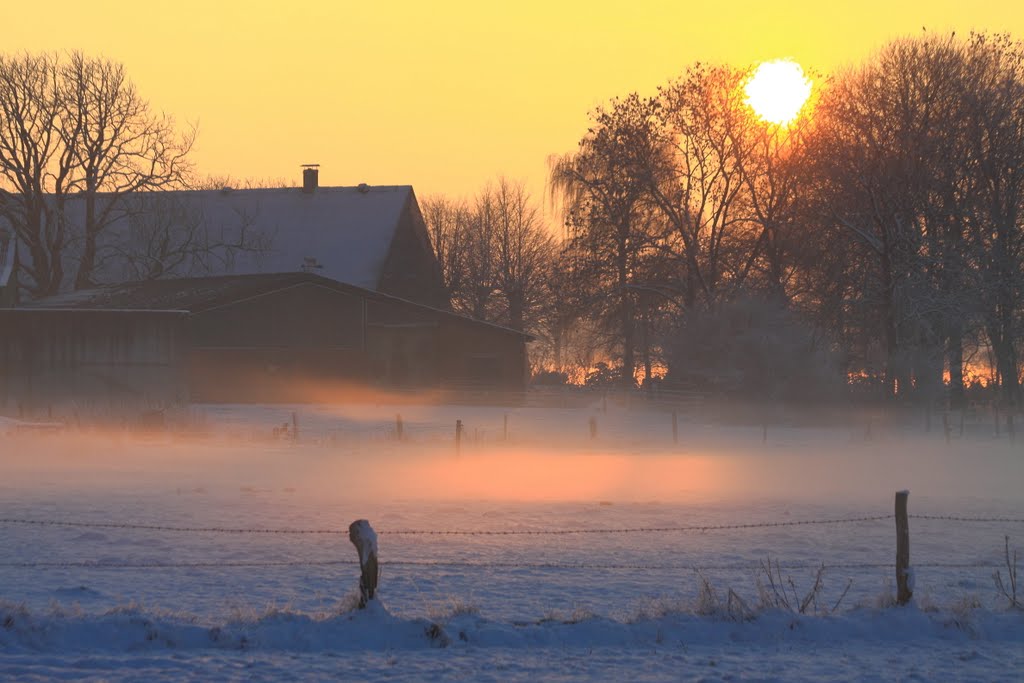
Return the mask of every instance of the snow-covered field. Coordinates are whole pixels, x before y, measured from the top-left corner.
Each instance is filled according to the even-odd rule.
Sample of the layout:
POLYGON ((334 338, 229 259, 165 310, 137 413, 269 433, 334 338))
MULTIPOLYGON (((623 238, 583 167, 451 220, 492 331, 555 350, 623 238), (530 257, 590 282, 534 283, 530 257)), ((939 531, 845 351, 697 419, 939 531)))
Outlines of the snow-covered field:
POLYGON ((352 405, 328 407, 205 407, 199 411, 207 435, 191 441, 76 433, 52 434, 6 421, 0 433, 0 680, 87 679, 108 680, 457 679, 480 680, 1014 680, 1024 668, 1024 614, 997 592, 992 575, 1000 566, 1005 581, 1004 536, 1024 550, 1024 523, 911 519, 911 554, 916 586, 912 606, 892 607, 894 553, 893 492, 910 488, 910 515, 1024 518, 1024 445, 977 434, 948 444, 938 432, 850 428, 771 427, 765 444, 760 426, 724 426, 682 417, 674 445, 669 414, 610 406, 607 413, 581 408, 517 408, 352 405), (380 535, 381 587, 378 602, 365 611, 350 611, 358 578, 357 555, 346 534, 349 522, 367 518, 380 535), (823 584, 801 615, 780 605, 761 565, 771 561, 791 607, 811 593, 822 563, 823 584), (268 438, 297 410, 300 442, 268 438), (466 425, 461 453, 452 445, 456 418, 466 425), (507 534, 402 534, 398 531, 518 532, 507 534), (249 532, 180 531, 139 527, 238 529, 249 532), (833 524, 791 524, 879 516, 885 518, 833 524), (402 414, 405 441, 394 440, 396 412, 402 414), (589 439, 589 418, 598 419, 598 438, 589 439), (528 534, 561 530, 617 533, 528 534), (338 533, 265 533, 282 529, 338 533), (86 526, 41 525, 29 521, 63 522, 86 526))

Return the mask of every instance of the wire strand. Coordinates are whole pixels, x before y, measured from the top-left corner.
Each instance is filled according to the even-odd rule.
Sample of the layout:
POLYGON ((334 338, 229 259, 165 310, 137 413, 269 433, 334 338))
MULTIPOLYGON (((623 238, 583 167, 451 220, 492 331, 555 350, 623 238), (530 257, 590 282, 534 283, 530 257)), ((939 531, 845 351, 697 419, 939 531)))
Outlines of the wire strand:
MULTIPOLYGON (((757 570, 763 569, 765 565, 753 563, 717 565, 609 563, 603 564, 549 562, 498 562, 446 560, 394 560, 380 562, 381 567, 453 567, 491 569, 599 570, 724 571, 757 570)), ((0 562, 0 569, 52 569, 73 568, 96 569, 163 569, 186 568, 243 568, 317 566, 345 566, 358 567, 358 562, 351 560, 291 560, 287 561, 167 562, 126 562, 122 563, 82 561, 0 562)), ((781 570, 813 569, 870 569, 895 568, 895 563, 878 562, 829 564, 818 562, 785 564, 778 565, 781 570)), ((980 562, 941 562, 912 564, 916 568, 938 568, 961 569, 972 568, 995 569, 1003 565, 980 562)))
MULTIPOLYGON (((821 525, 829 525, 878 521, 891 519, 891 515, 876 515, 851 518, 731 524, 649 527, 580 529, 496 530, 446 530, 414 529, 380 530, 378 535, 409 536, 545 536, 604 534, 702 532, 821 525)), ((11 518, 0 518, 0 524, 60 527, 116 529, 194 533, 310 535, 348 534, 346 530, 279 528, 243 528, 157 525, 125 523, 11 518)))

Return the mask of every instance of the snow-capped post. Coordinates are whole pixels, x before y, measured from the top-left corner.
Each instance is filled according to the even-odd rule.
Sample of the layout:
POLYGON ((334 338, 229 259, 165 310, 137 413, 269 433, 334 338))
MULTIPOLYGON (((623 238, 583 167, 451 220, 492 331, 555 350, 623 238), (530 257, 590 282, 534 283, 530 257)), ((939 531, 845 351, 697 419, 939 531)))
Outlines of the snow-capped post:
POLYGON ((401 414, 396 414, 395 422, 396 426, 396 438, 399 442, 403 440, 403 422, 401 414))
POLYGON ((672 433, 673 443, 678 443, 678 420, 677 411, 673 409, 672 416, 672 433))
POLYGON ((912 570, 910 566, 908 507, 909 490, 895 492, 895 514, 897 537, 896 568, 897 594, 897 604, 906 605, 912 597, 913 591, 913 581, 912 570))
POLYGON ((366 519, 362 519, 351 523, 349 527, 349 538, 358 550, 361 573, 359 584, 360 595, 359 604, 360 609, 366 608, 367 602, 374 599, 378 583, 379 575, 377 536, 366 519))

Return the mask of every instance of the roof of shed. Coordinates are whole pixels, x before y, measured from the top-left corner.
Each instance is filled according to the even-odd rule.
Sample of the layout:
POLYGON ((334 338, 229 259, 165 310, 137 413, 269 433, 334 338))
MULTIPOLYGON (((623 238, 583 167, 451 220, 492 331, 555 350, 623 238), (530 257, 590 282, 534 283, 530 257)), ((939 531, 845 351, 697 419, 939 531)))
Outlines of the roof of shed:
POLYGON ((303 284, 312 284, 374 300, 392 302, 510 334, 533 339, 529 334, 495 324, 477 320, 464 316, 310 273, 290 272, 189 278, 161 279, 112 285, 66 293, 26 302, 19 310, 123 310, 144 311, 171 310, 195 313, 209 310, 245 299, 303 284))

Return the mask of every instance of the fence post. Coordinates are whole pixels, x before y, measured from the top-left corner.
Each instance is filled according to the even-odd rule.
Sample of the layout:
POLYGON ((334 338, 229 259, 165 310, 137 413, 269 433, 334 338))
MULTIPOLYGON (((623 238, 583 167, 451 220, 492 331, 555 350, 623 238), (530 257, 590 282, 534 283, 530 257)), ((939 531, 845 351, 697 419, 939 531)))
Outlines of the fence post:
POLYGON ((597 438, 597 419, 595 416, 591 416, 589 420, 589 431, 591 440, 597 438))
POLYGON ((508 440, 508 415, 506 412, 503 417, 503 440, 506 441, 508 440))
POLYGON ((943 414, 943 426, 945 438, 946 443, 949 444, 951 439, 951 427, 949 419, 949 415, 948 412, 943 414))
POLYGON ((910 573, 909 531, 908 514, 908 504, 909 490, 895 492, 895 516, 897 536, 896 567, 897 595, 897 604, 906 605, 912 597, 912 583, 910 573))
POLYGON ((349 539, 356 547, 359 557, 361 574, 359 584, 360 595, 359 604, 359 609, 365 608, 368 602, 374 599, 379 576, 377 536, 366 519, 361 519, 351 523, 349 527, 349 539))
POLYGON ((294 441, 299 441, 299 426, 298 421, 297 412, 292 412, 292 437, 294 441))
POLYGON ((672 416, 672 433, 673 443, 678 443, 678 420, 677 411, 673 409, 672 416))
POLYGON ((401 414, 396 414, 396 436, 398 441, 402 441, 403 439, 404 426, 401 414))
POLYGON ((461 445, 463 430, 463 424, 461 419, 457 419, 455 429, 455 440, 456 454, 460 454, 461 450, 461 445))

